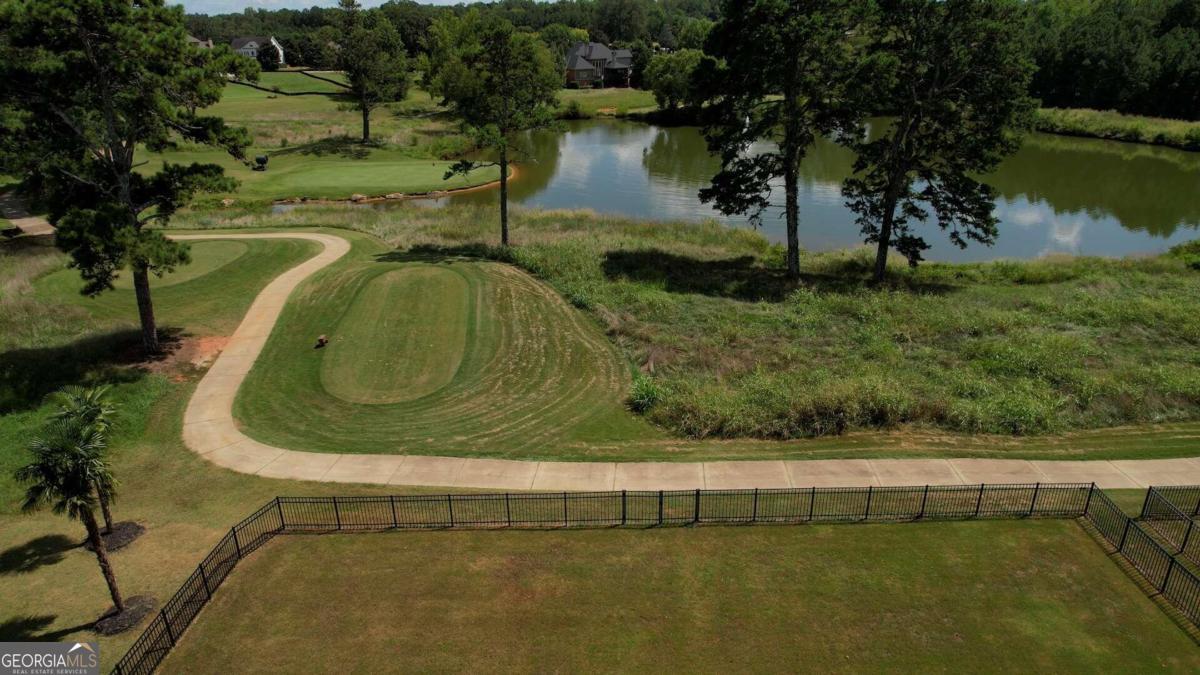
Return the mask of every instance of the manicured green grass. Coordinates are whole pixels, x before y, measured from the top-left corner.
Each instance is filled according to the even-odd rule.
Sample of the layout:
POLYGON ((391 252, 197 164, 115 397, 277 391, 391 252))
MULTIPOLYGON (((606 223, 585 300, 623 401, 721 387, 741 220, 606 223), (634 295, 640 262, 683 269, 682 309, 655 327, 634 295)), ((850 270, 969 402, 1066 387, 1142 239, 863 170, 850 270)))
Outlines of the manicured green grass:
POLYGON ((240 566, 164 663, 167 672, 250 670, 434 671, 439 672, 557 670, 566 672, 721 671, 950 671, 958 664, 994 671, 1191 672, 1200 667, 1200 649, 1132 583, 1079 526, 1069 520, 878 525, 551 532, 404 532, 356 536, 288 537, 277 539, 240 566))
POLYGON ((1035 129, 1046 132, 1166 146, 1189 150, 1200 150, 1200 121, 1190 121, 1127 115, 1111 111, 1102 111, 1087 109, 1066 109, 1044 108, 1039 110, 1035 119, 1035 129))
POLYGON ((335 337, 321 363, 321 383, 329 393, 346 401, 361 403, 392 403, 415 400, 433 393, 449 384, 458 371, 467 347, 468 324, 472 311, 467 277, 450 268, 430 265, 412 265, 377 275, 365 284, 346 310, 334 332, 335 337))
MULTIPOLYGON (((829 441, 782 448, 738 444, 696 447, 674 442, 649 454, 738 456, 742 453, 906 452, 914 450, 939 455, 1104 457, 1185 455, 1194 452, 1200 408, 1200 317, 1200 275, 1171 257, 1114 260, 1087 258, 958 265, 929 263, 914 271, 896 265, 882 289, 867 285, 867 257, 856 252, 805 256, 805 281, 797 286, 781 278, 779 251, 756 234, 708 225, 642 223, 581 213, 518 211, 514 223, 515 248, 503 255, 485 246, 494 242, 491 210, 414 208, 370 212, 322 209, 228 220, 212 215, 186 221, 198 225, 268 225, 323 224, 359 228, 384 237, 402 252, 428 248, 503 257, 546 281, 570 302, 592 314, 635 366, 647 371, 657 399, 647 416, 666 429, 694 438, 790 438, 877 429, 905 431, 901 434, 849 434, 829 441), (1097 431, 1025 441, 1014 436, 1045 435, 1091 428, 1097 431), (945 431, 995 435, 966 437, 945 431)), ((307 330, 315 335, 330 330, 332 318, 307 330)), ((244 422, 256 428, 255 414, 243 406, 244 422)))
POLYGON ((376 239, 346 232, 355 245, 347 258, 318 273, 298 289, 236 399, 235 415, 248 435, 280 447, 319 451, 506 456, 556 456, 567 445, 586 447, 635 439, 658 439, 662 434, 624 409, 630 368, 593 322, 544 285, 506 264, 454 257, 396 253, 376 239), (319 334, 331 340, 326 349, 311 349, 319 334))
POLYGON ((176 151, 147 157, 150 162, 143 170, 154 171, 165 161, 176 163, 214 163, 224 167, 226 173, 241 183, 235 192, 201 196, 200 203, 211 203, 228 197, 239 201, 260 202, 298 198, 325 199, 347 199, 356 194, 373 197, 396 193, 410 194, 456 189, 492 182, 498 179, 498 170, 493 167, 472 172, 469 176, 457 176, 445 181, 444 176, 452 162, 411 156, 404 150, 365 147, 346 140, 320 144, 316 147, 300 147, 266 152, 269 162, 267 171, 255 171, 222 152, 211 150, 176 151))
POLYGON ((657 104, 652 93, 645 90, 612 87, 599 89, 562 89, 559 94, 560 107, 565 111, 575 102, 583 116, 590 117, 601 115, 621 115, 629 112, 656 108, 657 104))

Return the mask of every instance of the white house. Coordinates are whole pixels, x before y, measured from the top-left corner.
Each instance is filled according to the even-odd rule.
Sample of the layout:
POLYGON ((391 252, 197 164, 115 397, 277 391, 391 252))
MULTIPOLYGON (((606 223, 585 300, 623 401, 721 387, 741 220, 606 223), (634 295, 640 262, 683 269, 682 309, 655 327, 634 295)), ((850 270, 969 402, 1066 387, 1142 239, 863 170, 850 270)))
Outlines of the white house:
POLYGON ((234 52, 252 58, 257 58, 259 50, 269 46, 273 46, 278 54, 278 64, 282 66, 286 64, 283 46, 272 36, 266 37, 246 37, 236 38, 231 41, 231 47, 234 52))

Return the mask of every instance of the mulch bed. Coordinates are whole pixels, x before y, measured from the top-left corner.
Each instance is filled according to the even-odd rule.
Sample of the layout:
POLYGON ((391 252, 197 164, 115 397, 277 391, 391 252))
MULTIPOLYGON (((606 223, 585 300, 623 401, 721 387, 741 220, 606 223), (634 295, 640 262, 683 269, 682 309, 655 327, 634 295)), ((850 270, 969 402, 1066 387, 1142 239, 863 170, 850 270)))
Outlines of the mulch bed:
MULTIPOLYGON (((124 548, 141 536, 147 529, 142 525, 132 521, 123 521, 114 524, 113 531, 102 535, 107 550, 111 552, 124 548)), ((89 551, 93 550, 90 542, 85 541, 84 546, 89 551)))
POLYGON ((126 611, 119 613, 115 612, 115 607, 111 607, 95 624, 94 629, 99 635, 108 636, 120 633, 136 626, 157 607, 157 602, 153 597, 142 595, 125 598, 126 611))

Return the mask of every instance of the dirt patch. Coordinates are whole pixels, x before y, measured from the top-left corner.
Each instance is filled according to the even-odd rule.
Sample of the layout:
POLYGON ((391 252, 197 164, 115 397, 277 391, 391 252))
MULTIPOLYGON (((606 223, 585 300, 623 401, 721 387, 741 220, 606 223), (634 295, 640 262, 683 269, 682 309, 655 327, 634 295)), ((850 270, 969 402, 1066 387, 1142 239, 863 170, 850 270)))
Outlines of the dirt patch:
POLYGON ((176 381, 184 381, 197 370, 203 370, 209 367, 224 348, 229 340, 228 336, 204 336, 202 337, 179 337, 163 344, 163 353, 152 360, 145 360, 139 365, 150 372, 167 375, 176 381))

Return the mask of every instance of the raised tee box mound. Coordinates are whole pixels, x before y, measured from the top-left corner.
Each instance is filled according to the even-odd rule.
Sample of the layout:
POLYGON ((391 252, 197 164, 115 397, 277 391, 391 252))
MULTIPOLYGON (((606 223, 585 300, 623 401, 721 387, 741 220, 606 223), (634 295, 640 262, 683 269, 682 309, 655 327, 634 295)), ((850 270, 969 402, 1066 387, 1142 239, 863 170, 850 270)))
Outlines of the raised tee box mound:
POLYGON ((471 306, 467 278, 449 268, 422 265, 384 272, 368 281, 348 308, 334 331, 328 354, 322 355, 321 382, 327 392, 348 402, 369 404, 396 403, 422 398, 448 385, 457 373, 464 354, 471 306))
POLYGON ((203 561, 116 666, 115 673, 150 673, 156 668, 240 560, 279 534, 303 532, 449 528, 645 527, 748 523, 884 522, 1042 517, 1084 519, 1168 600, 1193 622, 1200 622, 1200 580, 1093 484, 1052 484, 982 485, 968 486, 926 486, 879 488, 828 488, 753 490, 625 491, 597 493, 537 493, 305 498, 276 497, 233 528, 203 561))

